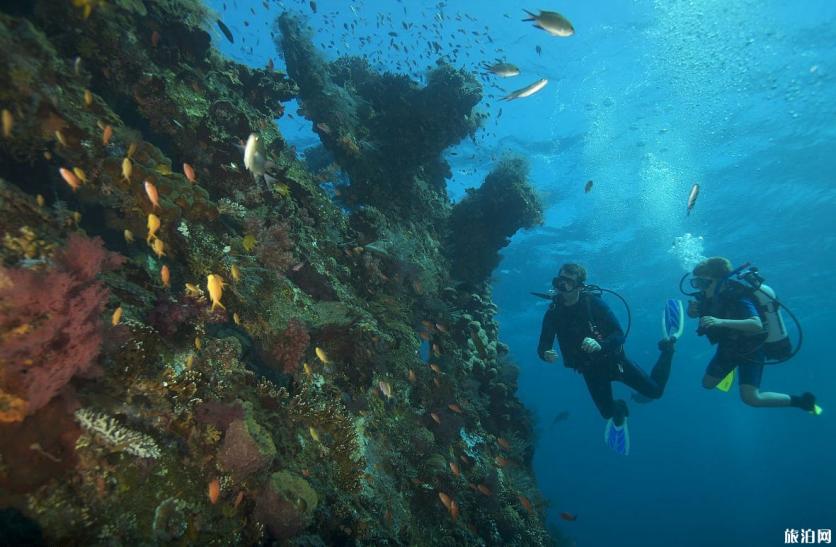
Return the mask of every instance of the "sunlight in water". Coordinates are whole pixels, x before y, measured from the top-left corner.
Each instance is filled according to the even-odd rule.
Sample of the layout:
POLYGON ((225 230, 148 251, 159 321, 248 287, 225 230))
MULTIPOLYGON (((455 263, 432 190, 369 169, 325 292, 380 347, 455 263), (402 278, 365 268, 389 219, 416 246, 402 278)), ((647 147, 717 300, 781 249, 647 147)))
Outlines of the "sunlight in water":
POLYGON ((675 238, 672 247, 669 249, 669 253, 673 254, 679 261, 681 267, 686 271, 690 271, 700 262, 707 258, 703 255, 704 247, 704 240, 702 236, 695 236, 690 233, 686 233, 675 238))

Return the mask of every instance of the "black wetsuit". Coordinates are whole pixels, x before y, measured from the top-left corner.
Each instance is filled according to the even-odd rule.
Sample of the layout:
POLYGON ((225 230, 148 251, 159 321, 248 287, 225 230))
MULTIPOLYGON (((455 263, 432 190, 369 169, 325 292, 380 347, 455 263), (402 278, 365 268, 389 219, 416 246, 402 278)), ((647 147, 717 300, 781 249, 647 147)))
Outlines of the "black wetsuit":
POLYGON ((614 418, 619 425, 627 411, 625 403, 617 405, 613 398, 611 382, 619 381, 652 400, 661 397, 669 377, 673 353, 672 347, 663 351, 649 376, 624 353, 623 344, 625 340, 623 331, 613 313, 600 297, 582 293, 576 305, 566 306, 557 297, 544 316, 537 353, 543 360, 545 351, 551 350, 556 335, 565 366, 574 369, 583 375, 590 393, 599 411, 604 418, 614 418), (588 337, 596 339, 601 346, 600 352, 586 353, 581 350, 582 341, 588 337))

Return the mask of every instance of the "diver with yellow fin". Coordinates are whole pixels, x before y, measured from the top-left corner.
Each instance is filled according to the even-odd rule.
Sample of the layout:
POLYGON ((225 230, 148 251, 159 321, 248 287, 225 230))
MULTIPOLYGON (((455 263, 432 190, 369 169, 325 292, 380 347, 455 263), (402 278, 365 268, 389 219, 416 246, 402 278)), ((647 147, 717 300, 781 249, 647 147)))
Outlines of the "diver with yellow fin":
MULTIPOLYGON (((698 335, 707 337, 711 344, 717 345, 717 351, 706 369, 702 384, 706 389, 719 388, 727 392, 734 378, 734 370, 738 371, 741 399, 748 405, 758 407, 796 407, 816 415, 823 411, 810 391, 797 395, 760 391, 764 365, 784 362, 792 358, 801 348, 802 336, 799 325, 799 341, 793 349, 780 310, 786 310, 798 326, 798 321, 792 313, 778 301, 773 290, 765 284, 757 269, 747 263, 735 270, 725 257, 712 257, 697 264, 692 273, 691 286, 699 292, 686 294, 697 298, 689 302, 688 316, 699 319, 698 335)), ((688 273, 680 281, 680 287, 688 273)))
POLYGON ((540 358, 548 362, 555 362, 559 356, 552 348, 556 337, 566 367, 582 374, 594 403, 607 422, 604 435, 605 443, 618 454, 627 455, 630 449, 629 431, 627 427, 628 407, 624 400, 614 400, 611 383, 620 381, 649 399, 660 399, 669 380, 676 336, 667 336, 658 343, 660 355, 650 374, 646 373, 624 353, 623 346, 630 329, 630 314, 628 306, 628 329, 624 332, 613 313, 600 296, 603 291, 614 294, 626 304, 621 296, 612 291, 586 284, 586 270, 578 264, 564 264, 552 282, 556 293, 531 293, 552 301, 543 321, 537 351, 540 358))

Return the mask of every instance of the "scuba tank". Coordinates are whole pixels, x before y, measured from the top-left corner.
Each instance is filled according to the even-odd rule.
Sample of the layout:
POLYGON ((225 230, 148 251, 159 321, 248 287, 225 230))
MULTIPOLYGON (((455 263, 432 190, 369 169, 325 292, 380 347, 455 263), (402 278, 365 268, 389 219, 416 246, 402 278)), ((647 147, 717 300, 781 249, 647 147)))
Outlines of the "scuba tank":
POLYGON ((780 361, 788 359, 794 354, 788 332, 781 311, 782 305, 777 299, 775 291, 764 283, 764 279, 760 276, 756 267, 750 267, 749 269, 738 274, 738 278, 746 282, 752 289, 751 293, 762 315, 766 337, 762 347, 767 358, 780 361))

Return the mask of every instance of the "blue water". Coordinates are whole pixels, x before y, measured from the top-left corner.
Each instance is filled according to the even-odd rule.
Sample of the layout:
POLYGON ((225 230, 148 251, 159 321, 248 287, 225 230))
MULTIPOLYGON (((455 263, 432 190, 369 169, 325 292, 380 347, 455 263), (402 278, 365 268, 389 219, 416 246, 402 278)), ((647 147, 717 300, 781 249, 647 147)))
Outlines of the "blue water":
MULTIPOLYGON (((499 96, 546 76, 550 84, 536 96, 505 104, 488 97, 480 107, 495 114, 477 138, 449 151, 453 174, 448 191, 455 201, 468 186, 478 186, 495 159, 510 151, 525 155, 531 163, 531 179, 546 204, 545 225, 514 237, 494 277, 494 298, 500 308, 501 335, 521 366, 519 396, 538 415, 535 469, 540 488, 550 501, 549 519, 580 546, 623 546, 784 545, 784 529, 836 528, 835 465, 836 370, 829 346, 836 303, 836 75, 836 3, 828 0, 787 2, 658 0, 563 2, 551 5, 571 19, 577 32, 572 38, 554 38, 519 21, 522 11, 542 6, 494 2, 474 10, 472 1, 414 2, 320 1, 311 21, 319 42, 336 42, 325 54, 334 59, 339 52, 366 55, 379 68, 405 72, 404 62, 424 52, 432 33, 418 28, 441 15, 445 52, 451 42, 461 49, 454 65, 475 68, 480 61, 502 57, 518 65, 524 73, 485 90, 499 96), (663 399, 644 406, 631 403, 632 455, 620 458, 603 445, 603 425, 579 376, 559 365, 543 364, 534 354, 545 302, 526 295, 529 290, 545 290, 561 262, 576 261, 586 265, 592 282, 620 291, 632 305, 633 329, 626 347, 629 355, 648 371, 655 359, 664 299, 675 296, 684 265, 671 248, 675 237, 702 237, 702 253, 755 263, 804 324, 805 349, 792 362, 766 369, 762 389, 795 394, 812 389, 826 409, 817 419, 796 409, 753 409, 741 403, 736 386, 728 393, 703 390, 700 381, 712 350, 689 323, 677 349, 672 376, 663 399), (691 216, 684 215, 688 190, 697 181, 703 192, 691 216), (389 48, 388 30, 398 31, 397 44, 410 47, 409 54, 389 48), (379 35, 378 46, 360 47, 358 36, 379 35), (563 510, 579 515, 575 523, 557 520, 563 510), (553 416, 568 409, 570 418, 552 426, 553 416), (494 41, 455 30, 485 31, 494 41), (343 32, 342 23, 355 23, 355 34, 343 32), (593 192, 584 195, 583 185, 593 179, 593 192), (404 32, 401 21, 415 24, 404 32)), ((243 2, 210 2, 236 34, 236 45, 223 44, 226 53, 242 62, 263 67, 269 57, 282 66, 268 33, 281 5, 243 2)), ((297 117, 278 122, 290 141, 301 149, 317 143, 307 121, 297 117)), ((283 7, 310 14, 308 2, 285 2, 283 7)), ((420 60, 420 67, 434 62, 434 55, 420 60)), ((609 299, 618 314, 625 316, 617 301, 609 299)))

